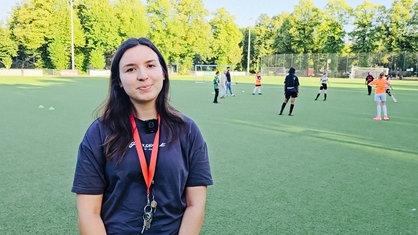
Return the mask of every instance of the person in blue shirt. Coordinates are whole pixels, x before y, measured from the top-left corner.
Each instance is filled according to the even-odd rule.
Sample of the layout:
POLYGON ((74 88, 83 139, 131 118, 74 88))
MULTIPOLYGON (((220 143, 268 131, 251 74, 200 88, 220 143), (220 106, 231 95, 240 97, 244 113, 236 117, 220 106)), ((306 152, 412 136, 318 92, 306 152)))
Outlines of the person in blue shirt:
POLYGON ((284 85, 284 94, 285 98, 283 102, 280 110, 279 115, 282 115, 285 107, 289 100, 290 100, 291 103, 289 112, 288 116, 293 116, 293 111, 296 97, 298 97, 299 93, 299 80, 297 76, 295 74, 295 70, 292 66, 285 78, 284 85))
POLYGON ((97 118, 87 130, 79 147, 72 190, 77 196, 77 208, 80 234, 199 234, 203 224, 207 186, 213 184, 206 143, 198 127, 194 121, 178 111, 169 104, 169 79, 167 65, 162 55, 150 40, 143 38, 130 38, 121 44, 112 60, 109 93, 101 108, 97 118))

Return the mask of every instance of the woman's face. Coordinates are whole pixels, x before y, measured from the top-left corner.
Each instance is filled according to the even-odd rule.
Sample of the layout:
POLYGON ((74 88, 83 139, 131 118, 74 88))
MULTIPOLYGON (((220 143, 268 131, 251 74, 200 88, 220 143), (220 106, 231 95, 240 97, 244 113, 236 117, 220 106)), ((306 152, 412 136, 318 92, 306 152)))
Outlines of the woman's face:
POLYGON ((142 105, 154 105, 157 97, 161 90, 162 89, 164 77, 162 68, 157 55, 153 50, 146 46, 142 45, 138 45, 125 51, 119 63, 120 79, 120 85, 125 91, 135 106, 135 104, 142 105))

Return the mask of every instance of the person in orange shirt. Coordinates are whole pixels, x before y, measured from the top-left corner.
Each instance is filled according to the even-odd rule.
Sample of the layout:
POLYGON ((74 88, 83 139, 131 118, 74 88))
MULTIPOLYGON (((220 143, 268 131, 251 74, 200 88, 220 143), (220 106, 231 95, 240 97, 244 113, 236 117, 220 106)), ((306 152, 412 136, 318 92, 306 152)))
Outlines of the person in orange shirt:
POLYGON ((260 72, 257 72, 255 78, 255 86, 253 90, 252 95, 255 95, 255 93, 258 89, 258 94, 261 95, 262 95, 261 90, 261 80, 262 78, 260 72))
POLYGON ((382 118, 385 120, 389 120, 389 118, 387 114, 386 99, 386 86, 388 86, 392 88, 391 84, 385 79, 385 75, 383 71, 379 76, 378 79, 373 80, 373 81, 367 84, 370 86, 375 85, 375 95, 374 99, 376 103, 377 107, 377 116, 372 119, 377 120, 382 120, 381 115, 381 111, 383 110, 384 117, 382 118))

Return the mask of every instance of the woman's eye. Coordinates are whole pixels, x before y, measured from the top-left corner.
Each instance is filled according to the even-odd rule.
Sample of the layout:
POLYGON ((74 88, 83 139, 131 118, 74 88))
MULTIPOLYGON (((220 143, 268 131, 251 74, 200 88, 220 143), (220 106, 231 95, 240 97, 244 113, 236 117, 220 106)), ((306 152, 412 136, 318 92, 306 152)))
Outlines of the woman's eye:
POLYGON ((131 72, 135 70, 132 68, 128 68, 128 70, 127 68, 125 72, 131 72))

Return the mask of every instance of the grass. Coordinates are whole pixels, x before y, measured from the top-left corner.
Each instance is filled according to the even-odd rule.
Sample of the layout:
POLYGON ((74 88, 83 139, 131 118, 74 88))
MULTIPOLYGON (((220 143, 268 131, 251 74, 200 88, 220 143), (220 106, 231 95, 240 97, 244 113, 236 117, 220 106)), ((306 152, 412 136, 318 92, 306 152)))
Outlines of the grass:
MULTIPOLYGON (((253 78, 239 77, 233 87, 237 96, 221 99, 219 104, 213 104, 212 86, 210 82, 195 83, 191 77, 172 80, 171 103, 197 122, 208 144, 212 170, 215 185, 209 187, 205 222, 201 234, 417 234, 418 206, 418 150, 416 146, 418 127, 418 81, 393 81, 394 92, 399 102, 395 104, 389 99, 388 106, 390 121, 372 121, 376 108, 371 96, 367 96, 363 80, 331 79, 327 101, 313 101, 318 89, 318 79, 301 78, 301 93, 296 102, 293 117, 277 115, 283 99, 282 78, 266 77, 263 84, 263 96, 252 96, 253 78)), ((106 78, 0 78, 0 106, 2 113, 0 143, 0 196, 0 234, 78 234, 75 201, 75 196, 70 191, 72 183, 78 145, 93 117, 93 110, 104 100, 108 87, 106 78)))

